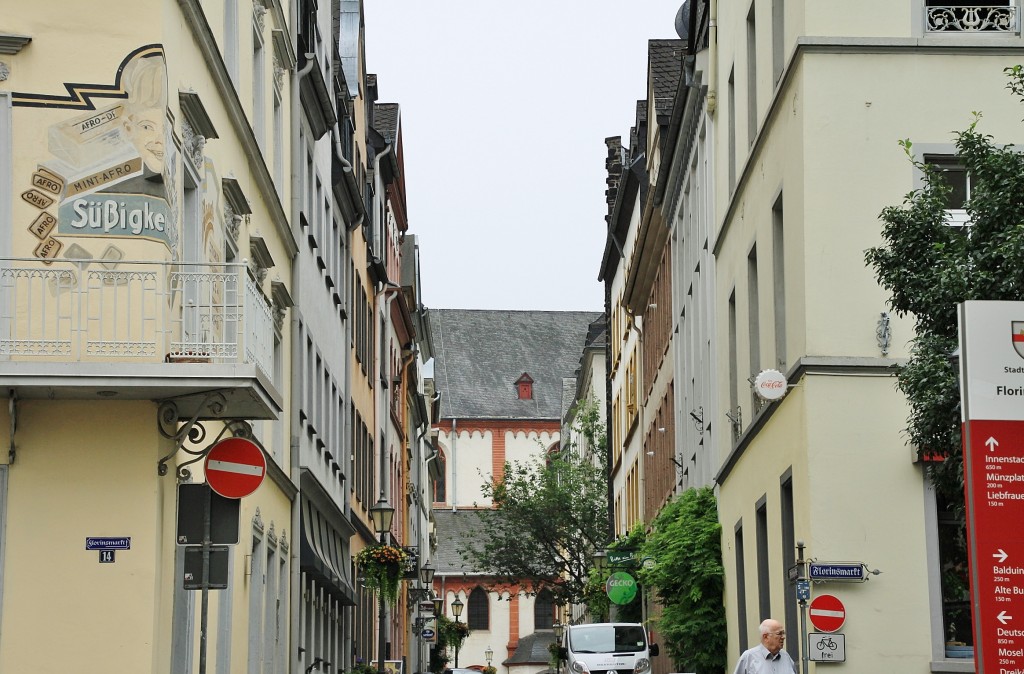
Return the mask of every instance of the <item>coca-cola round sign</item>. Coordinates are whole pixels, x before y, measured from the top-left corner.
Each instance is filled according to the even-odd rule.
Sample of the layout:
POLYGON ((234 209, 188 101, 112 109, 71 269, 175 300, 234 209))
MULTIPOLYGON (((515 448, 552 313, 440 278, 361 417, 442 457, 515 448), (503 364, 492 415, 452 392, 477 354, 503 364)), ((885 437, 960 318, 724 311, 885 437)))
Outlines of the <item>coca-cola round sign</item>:
POLYGON ((781 399, 786 395, 788 388, 788 383, 785 376, 781 372, 772 369, 768 369, 759 373, 754 382, 755 393, 762 399, 768 401, 776 401, 781 399))

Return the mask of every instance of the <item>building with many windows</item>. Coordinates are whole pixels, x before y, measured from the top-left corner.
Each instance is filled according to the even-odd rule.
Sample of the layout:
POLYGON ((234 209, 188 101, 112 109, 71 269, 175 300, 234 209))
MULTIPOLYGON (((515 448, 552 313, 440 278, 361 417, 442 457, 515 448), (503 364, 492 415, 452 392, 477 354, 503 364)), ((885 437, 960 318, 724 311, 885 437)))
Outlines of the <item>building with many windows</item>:
MULTIPOLYGON (((1012 2, 871 2, 837 8, 790 0, 751 0, 743 4, 698 0, 682 4, 679 26, 685 42, 671 110, 661 123, 656 86, 649 90, 648 106, 646 181, 632 186, 628 158, 638 156, 631 142, 617 182, 605 261, 618 255, 632 266, 609 273, 613 396, 626 401, 626 415, 613 409, 614 451, 629 452, 628 334, 616 328, 620 306, 626 316, 644 311, 639 346, 642 363, 672 353, 674 427, 672 452, 680 488, 715 485, 721 523, 730 667, 744 649, 758 642, 757 625, 768 616, 783 621, 790 635, 785 647, 801 660, 799 605, 787 574, 797 559, 797 541, 803 541, 807 558, 861 562, 880 573, 861 583, 814 583, 811 594, 833 593, 846 604, 845 653, 847 665, 866 671, 935 672, 973 671, 972 663, 946 655, 945 642, 971 642, 965 598, 940 581, 953 560, 944 557, 949 505, 937 502, 919 451, 905 442, 907 407, 893 379, 893 367, 906 357, 912 324, 889 313, 885 296, 864 259, 865 250, 881 243, 879 213, 921 184, 921 175, 897 142, 909 138, 914 160, 942 165, 966 192, 970 178, 957 168, 952 131, 972 123, 972 109, 985 112, 978 127, 1004 143, 1020 142, 1019 107, 1006 93, 1003 68, 1024 58, 1019 5, 1012 2), (758 396, 754 385, 765 370, 779 371, 788 384, 781 401, 758 396), (656 312, 671 306, 671 338, 665 343, 656 312), (634 225, 617 208, 633 201, 634 225), (671 288, 671 302, 661 301, 663 287, 671 288)), ((657 386, 664 369, 644 370, 637 416, 657 386)), ((628 505, 616 503, 616 527, 634 520, 628 505)), ((950 224, 965 230, 962 208, 950 203, 950 224)), ((655 509, 660 493, 647 494, 645 502, 655 509)))
POLYGON ((296 187, 288 182, 295 48, 287 30, 289 6, 229 2, 213 8, 195 3, 115 3, 101 15, 86 6, 66 2, 44 14, 27 5, 7 11, 0 99, 0 307, 0 378, 7 402, 2 423, 9 441, 0 470, 1 669, 13 671, 80 669, 82 653, 103 653, 105 667, 154 672, 188 671, 197 660, 217 671, 281 671, 294 659, 290 597, 298 550, 298 476, 293 472, 291 386, 293 275, 298 245, 289 206, 296 187), (262 487, 241 500, 237 540, 223 550, 224 586, 201 601, 202 591, 185 588, 197 575, 189 560, 194 546, 177 544, 179 486, 203 482, 203 451, 220 438, 249 437, 264 450, 267 466, 262 487), (55 627, 64 635, 59 649, 44 640, 55 627), (36 588, 49 587, 44 604, 36 588))
POLYGON ((376 104, 376 80, 365 69, 362 3, 268 0, 107 3, 103 12, 71 2, 51 8, 12 7, 0 36, 0 386, 7 400, 0 418, 7 448, 0 460, 0 671, 63 671, 82 668, 83 653, 101 653, 106 669, 160 672, 227 672, 341 671, 378 657, 378 627, 383 627, 388 660, 407 657, 409 627, 405 599, 378 624, 376 596, 362 588, 352 560, 358 550, 377 541, 368 512, 383 494, 398 512, 389 535, 411 553, 410 576, 430 557, 430 477, 431 407, 422 371, 432 352, 418 278, 418 249, 408 246, 399 107, 376 104), (266 475, 253 494, 221 501, 203 492, 205 455, 216 442, 232 437, 253 443, 267 467, 228 469, 266 475), (207 591, 203 591, 203 553, 190 523, 212 497, 214 521, 207 591), (58 649, 45 639, 55 628, 63 635, 58 649))

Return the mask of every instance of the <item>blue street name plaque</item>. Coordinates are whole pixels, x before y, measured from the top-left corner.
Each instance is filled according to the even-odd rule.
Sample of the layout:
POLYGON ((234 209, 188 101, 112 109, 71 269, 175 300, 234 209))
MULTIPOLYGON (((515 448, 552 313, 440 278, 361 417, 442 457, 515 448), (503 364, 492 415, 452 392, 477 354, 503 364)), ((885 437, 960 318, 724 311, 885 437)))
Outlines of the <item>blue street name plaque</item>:
POLYGON ((867 574, 865 566, 861 563, 849 562, 810 562, 809 567, 809 579, 813 581, 834 581, 861 582, 867 580, 867 574))
POLYGON ((86 537, 85 542, 85 549, 90 551, 95 550, 129 550, 131 545, 131 537, 86 537))

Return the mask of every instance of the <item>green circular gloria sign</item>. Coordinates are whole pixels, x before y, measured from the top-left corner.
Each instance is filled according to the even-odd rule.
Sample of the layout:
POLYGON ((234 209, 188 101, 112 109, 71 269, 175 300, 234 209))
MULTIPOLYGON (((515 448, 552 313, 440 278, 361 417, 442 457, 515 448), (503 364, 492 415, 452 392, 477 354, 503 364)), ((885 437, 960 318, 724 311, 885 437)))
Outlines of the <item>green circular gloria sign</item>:
POLYGON ((635 597, 637 593, 637 584, 635 579, 629 574, 625 572, 615 572, 611 574, 606 582, 606 593, 612 603, 619 605, 629 604, 635 597))

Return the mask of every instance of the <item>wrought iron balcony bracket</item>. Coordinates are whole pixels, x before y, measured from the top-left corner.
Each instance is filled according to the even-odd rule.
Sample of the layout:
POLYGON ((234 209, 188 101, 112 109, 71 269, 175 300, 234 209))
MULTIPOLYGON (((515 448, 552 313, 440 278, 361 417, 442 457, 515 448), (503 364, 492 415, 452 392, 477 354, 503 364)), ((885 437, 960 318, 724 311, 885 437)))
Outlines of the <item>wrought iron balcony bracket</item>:
POLYGON ((172 401, 164 401, 158 409, 158 431, 165 437, 173 440, 175 444, 174 449, 158 461, 158 475, 165 476, 168 471, 167 462, 181 450, 193 458, 177 466, 176 474, 179 481, 188 481, 191 477, 191 472, 187 467, 204 459, 212 447, 230 431, 232 437, 241 437, 252 440, 253 436, 251 425, 247 421, 239 419, 224 420, 224 426, 213 440, 198 451, 184 447, 186 439, 193 444, 203 443, 207 435, 206 427, 198 419, 202 411, 210 409, 223 409, 224 396, 216 391, 207 394, 193 417, 179 427, 180 420, 177 407, 172 401))

